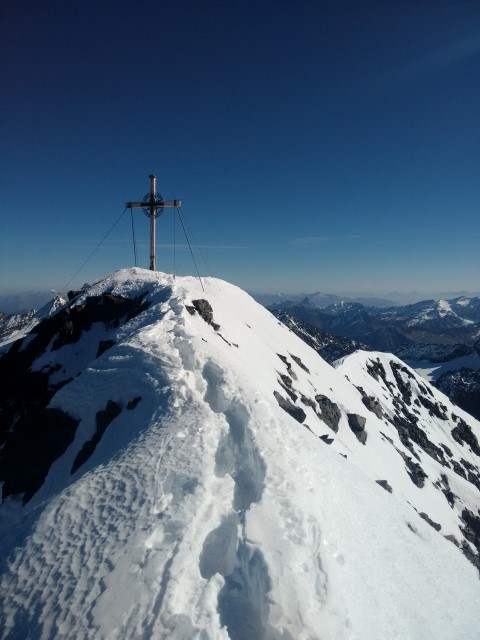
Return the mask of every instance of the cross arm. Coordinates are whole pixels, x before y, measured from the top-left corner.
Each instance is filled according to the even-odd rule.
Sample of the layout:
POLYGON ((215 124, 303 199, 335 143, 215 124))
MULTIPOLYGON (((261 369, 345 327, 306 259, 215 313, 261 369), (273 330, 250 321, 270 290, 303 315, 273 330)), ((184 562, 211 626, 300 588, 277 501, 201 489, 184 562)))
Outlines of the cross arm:
POLYGON ((126 208, 147 208, 151 206, 156 207, 181 207, 181 200, 171 200, 167 201, 156 201, 152 203, 148 202, 126 202, 125 205, 126 208))

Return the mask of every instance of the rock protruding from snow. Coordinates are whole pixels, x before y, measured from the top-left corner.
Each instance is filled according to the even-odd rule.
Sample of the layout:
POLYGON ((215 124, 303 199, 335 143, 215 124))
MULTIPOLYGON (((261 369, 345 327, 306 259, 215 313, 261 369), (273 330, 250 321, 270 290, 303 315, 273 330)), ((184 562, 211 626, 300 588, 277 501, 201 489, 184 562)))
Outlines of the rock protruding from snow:
POLYGON ((367 438, 367 433, 365 429, 366 420, 364 417, 357 414, 347 414, 347 417, 349 426, 357 438, 362 444, 366 444, 367 438))
POLYGON ((314 396, 320 411, 320 418, 336 433, 338 429, 341 416, 341 412, 337 404, 331 401, 327 396, 320 394, 314 396))

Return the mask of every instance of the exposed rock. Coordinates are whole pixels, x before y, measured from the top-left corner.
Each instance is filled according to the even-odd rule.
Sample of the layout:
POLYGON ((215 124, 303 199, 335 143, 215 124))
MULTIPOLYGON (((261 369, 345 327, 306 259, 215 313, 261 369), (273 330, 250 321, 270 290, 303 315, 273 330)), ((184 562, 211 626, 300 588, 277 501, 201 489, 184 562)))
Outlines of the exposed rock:
MULTIPOLYGON (((50 382, 50 375, 61 370, 61 365, 46 366, 40 371, 32 370, 32 365, 49 348, 56 350, 67 344, 77 342, 84 331, 88 331, 94 323, 103 323, 106 328, 112 329, 129 320, 148 308, 149 304, 142 295, 133 299, 108 294, 88 297, 83 304, 71 305, 61 308, 57 313, 40 321, 32 330, 27 339, 16 341, 0 358, 0 378, 2 382, 2 393, 0 399, 0 412, 1 418, 0 439, 2 467, 0 478, 4 480, 3 496, 15 493, 24 493, 24 501, 28 501, 43 483, 51 465, 57 457, 61 455, 73 440, 78 422, 65 413, 47 407, 54 394, 71 379, 65 376, 63 380, 57 376, 55 384, 50 382)), ((105 341, 99 351, 111 341, 105 341)), ((76 298, 79 292, 69 298, 76 298)))
POLYGON ((291 376, 279 373, 279 375, 284 386, 291 388, 292 386, 292 380, 291 376))
POLYGON ((291 363, 289 362, 287 357, 281 354, 277 354, 280 359, 284 362, 290 374, 291 374, 291 363))
POLYGON ((430 415, 438 418, 442 420, 448 420, 447 412, 447 408, 443 404, 436 402, 431 401, 427 398, 423 396, 419 396, 420 403, 428 410, 430 415))
POLYGON ((468 444, 473 452, 478 456, 480 456, 480 447, 477 439, 475 435, 469 426, 460 418, 457 426, 452 429, 452 437, 460 444, 464 443, 468 444))
POLYGON ((32 334, 37 334, 40 340, 47 344, 53 338, 52 350, 56 350, 67 344, 76 343, 80 338, 83 331, 88 331, 94 322, 102 322, 106 328, 116 328, 122 323, 134 318, 149 307, 149 303, 141 296, 134 299, 130 299, 110 294, 106 294, 102 296, 92 296, 86 299, 85 303, 66 307, 53 316, 45 319, 32 330, 32 334))
POLYGON ((317 413, 317 405, 315 401, 310 398, 307 397, 302 394, 301 396, 301 400, 304 405, 309 407, 312 408, 315 413, 317 413))
MULTIPOLYGON (((291 378, 290 381, 290 385, 285 384, 283 383, 283 379, 281 376, 279 380, 280 385, 284 391, 285 391, 292 401, 294 404, 298 398, 298 395, 292 390, 291 385, 291 378)), ((288 376, 283 376, 286 377, 288 376)))
POLYGON ((99 357, 105 352, 116 344, 117 343, 113 340, 100 340, 96 356, 97 358, 99 357))
POLYGON ((0 480, 3 481, 2 494, 3 499, 10 495, 23 493, 23 503, 28 502, 44 482, 50 468, 54 461, 61 456, 72 442, 79 422, 64 412, 51 408, 33 408, 15 423, 15 428, 7 434, 4 446, 0 453, 0 480))
POLYGON ((378 358, 377 360, 368 360, 366 364, 368 373, 376 380, 378 381, 382 380, 388 389, 393 393, 394 386, 387 378, 386 372, 381 362, 378 358))
POLYGON ((292 354, 290 354, 290 355, 297 365, 301 368, 307 373, 310 373, 309 369, 306 367, 300 358, 292 354))
POLYGON ((411 385, 405 381, 401 374, 401 373, 405 374, 408 378, 413 379, 413 377, 406 367, 402 366, 395 362, 391 360, 390 365, 391 369, 396 381, 398 389, 399 389, 403 400, 407 405, 411 405, 412 392, 411 385))
POLYGON ((422 519, 423 519, 431 526, 437 531, 440 531, 441 527, 441 525, 431 520, 429 516, 426 513, 423 512, 419 513, 419 514, 422 519))
POLYGON ((381 420, 384 416, 380 403, 375 397, 371 396, 363 395, 362 397, 362 401, 366 408, 373 413, 381 420))
POLYGON ((377 485, 378 484, 390 493, 392 493, 392 488, 389 484, 387 480, 376 480, 377 485))
POLYGON ((286 365, 288 373, 292 380, 296 380, 298 379, 296 373, 292 370, 292 365, 286 356, 277 353, 277 355, 282 361, 286 365))
POLYGON ((129 400, 126 407, 128 411, 129 410, 133 410, 138 404, 141 400, 141 398, 140 396, 136 396, 129 400))
POLYGON ((319 436, 319 438, 327 444, 329 445, 333 443, 334 439, 325 434, 326 435, 319 436))
POLYGON ((381 430, 380 432, 381 436, 386 440, 392 445, 395 446, 392 439, 384 433, 381 430))
POLYGON ((284 398, 276 391, 274 391, 274 395, 280 407, 300 423, 304 422, 306 418, 306 413, 301 408, 294 405, 288 400, 284 398))
POLYGON ((446 445, 445 444, 441 444, 441 446, 447 455, 447 456, 451 458, 453 455, 453 453, 450 448, 446 445))
POLYGON ((413 461, 410 457, 404 454, 402 456, 405 462, 408 474, 413 483, 419 488, 423 488, 425 484, 425 480, 428 476, 427 475, 419 464, 413 461))
POLYGON ((216 332, 221 326, 213 321, 213 310, 210 304, 207 300, 203 299, 192 300, 192 303, 195 309, 204 320, 206 323, 211 325, 214 329, 216 332))
POLYGON ((462 512, 461 519, 465 526, 460 528, 462 531, 465 537, 475 548, 477 552, 476 554, 471 550, 466 541, 463 542, 462 549, 467 558, 480 570, 480 509, 477 515, 465 508, 462 512))
POLYGON ((480 571, 480 556, 472 551, 466 540, 462 540, 461 550, 467 559, 480 571))
POLYGON ((121 412, 120 406, 111 400, 109 400, 104 410, 97 412, 96 417, 96 431, 91 440, 85 442, 75 459, 72 466, 71 473, 72 474, 89 459, 94 452, 96 447, 100 441, 106 429, 110 424, 121 412))
POLYGON ((341 416, 341 412, 337 405, 326 396, 320 394, 315 396, 315 399, 318 405, 320 411, 319 416, 325 423, 329 427, 337 434, 339 423, 341 416))
POLYGON ((480 420, 480 370, 476 370, 464 367, 457 370, 444 372, 433 384, 450 398, 457 405, 475 417, 480 420))
POLYGON ((451 490, 448 478, 445 474, 441 474, 440 479, 433 484, 440 489, 444 495, 448 502, 451 508, 453 508, 455 504, 455 500, 456 496, 451 490))
POLYGON ((447 465, 443 450, 439 447, 430 441, 425 432, 418 425, 418 421, 414 415, 409 412, 404 406, 403 408, 403 415, 394 414, 392 421, 396 429, 403 444, 416 456, 416 454, 410 440, 417 444, 429 455, 443 465, 447 465))
POLYGON ((467 473, 459 462, 453 459, 452 458, 451 462, 453 469, 457 474, 465 479, 467 479, 467 473))
POLYGON ((362 444, 366 444, 367 437, 367 433, 365 427, 366 420, 364 417, 357 414, 347 414, 348 423, 350 428, 353 432, 357 438, 362 444))

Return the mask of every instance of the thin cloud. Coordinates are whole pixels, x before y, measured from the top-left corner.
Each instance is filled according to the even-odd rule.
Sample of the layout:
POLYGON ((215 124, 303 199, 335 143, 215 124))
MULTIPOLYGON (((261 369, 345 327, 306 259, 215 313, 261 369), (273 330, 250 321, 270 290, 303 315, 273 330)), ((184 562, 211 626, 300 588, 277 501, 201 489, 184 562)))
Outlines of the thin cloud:
POLYGON ((305 244, 312 244, 334 240, 332 236, 308 236, 306 237, 295 238, 290 241, 290 244, 298 245, 305 244))
MULTIPOLYGON (((225 250, 243 250, 250 248, 247 246, 225 245, 196 245, 192 244, 192 249, 202 249, 225 250)), ((176 248, 178 249, 189 248, 187 244, 161 244, 157 247, 164 248, 176 248)))
POLYGON ((408 85, 412 82, 434 74, 439 73, 451 66, 464 62, 471 58, 480 54, 480 36, 478 33, 464 38, 449 45, 430 52, 418 58, 407 65, 396 70, 391 70, 388 77, 383 77, 381 81, 383 88, 389 90, 408 85))
POLYGON ((362 239, 364 236, 361 234, 357 234, 354 233, 350 234, 346 234, 338 237, 326 235, 322 236, 310 236, 295 238, 290 241, 289 244, 297 245, 314 244, 325 242, 330 242, 338 240, 346 239, 353 240, 362 239))
MULTIPOLYGON (((201 245, 191 244, 192 249, 219 250, 246 250, 250 248, 249 246, 231 245, 201 245)), ((77 249, 91 249, 96 245, 93 241, 90 243, 67 244, 69 245, 62 244, 62 248, 77 249)), ((99 246, 99 251, 103 246, 122 245, 132 244, 132 240, 120 239, 106 241, 99 246)), ((157 248, 166 248, 187 249, 189 248, 188 244, 182 243, 172 244, 174 243, 167 243, 163 244, 156 244, 157 248)), ((149 246, 149 242, 143 241, 136 241, 137 247, 145 247, 149 246)), ((42 245, 55 247, 59 245, 51 244, 53 245, 42 245)))

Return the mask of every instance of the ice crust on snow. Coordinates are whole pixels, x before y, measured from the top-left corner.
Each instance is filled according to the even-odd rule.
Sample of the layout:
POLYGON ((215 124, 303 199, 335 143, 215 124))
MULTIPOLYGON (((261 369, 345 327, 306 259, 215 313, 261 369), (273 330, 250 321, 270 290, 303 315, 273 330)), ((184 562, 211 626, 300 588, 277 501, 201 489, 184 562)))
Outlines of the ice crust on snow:
POLYGON ((449 539, 465 540, 462 510, 476 514, 480 506, 480 488, 454 470, 463 460, 478 470, 479 459, 467 444, 451 435, 461 418, 480 439, 480 424, 456 407, 397 359, 387 354, 356 352, 333 367, 239 288, 220 280, 190 278, 180 278, 138 269, 118 271, 85 289, 69 304, 82 305, 88 297, 112 294, 133 299, 145 294, 150 307, 115 330, 115 344, 98 358, 93 347, 105 335, 99 325, 84 333, 76 344, 45 352, 35 365, 40 369, 57 359, 73 379, 55 393, 50 404, 80 421, 73 442, 52 466, 42 487, 24 507, 14 495, 4 501, 1 511, 1 586, 0 629, 4 638, 143 638, 267 640, 478 639, 480 582, 477 569, 449 539), (432 445, 445 452, 445 465, 414 440, 402 439, 393 417, 405 417, 406 407, 416 416, 418 427, 432 445), (87 459, 72 473, 72 465, 85 444, 96 437, 96 417, 111 401, 120 408, 87 459), (323 419, 316 396, 326 398, 340 413, 336 433, 323 419), (208 301, 218 330, 187 308, 200 299, 208 301), (277 392, 305 413, 302 425, 277 402, 277 392), (426 474, 422 489, 412 481, 406 456, 426 474), (349 426, 348 414, 358 416, 367 436, 362 443, 349 426), (365 405, 365 398, 373 398, 382 410, 375 413, 365 405), (444 407, 444 418, 432 415, 434 403, 444 407), (453 495, 453 508, 446 497, 447 486, 453 495), (442 527, 438 532, 421 514, 442 527))

